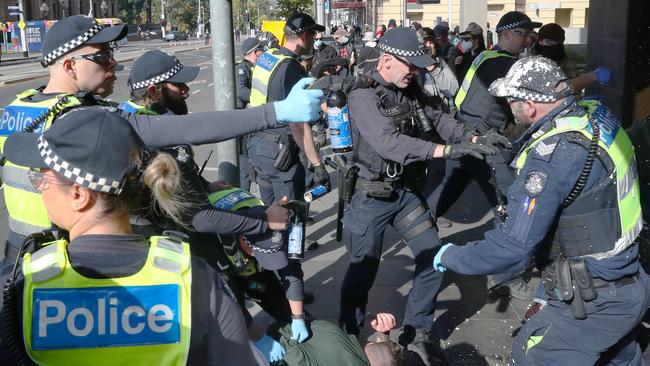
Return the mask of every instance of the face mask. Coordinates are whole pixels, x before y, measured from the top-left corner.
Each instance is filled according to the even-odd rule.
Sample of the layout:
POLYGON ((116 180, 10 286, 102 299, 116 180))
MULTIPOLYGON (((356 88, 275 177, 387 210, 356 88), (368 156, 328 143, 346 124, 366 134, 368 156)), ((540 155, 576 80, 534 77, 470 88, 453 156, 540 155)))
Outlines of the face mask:
POLYGON ((559 45, 547 46, 537 45, 535 48, 535 53, 541 55, 554 61, 560 64, 566 58, 566 54, 564 48, 562 44, 557 44, 559 45))
POLYGON ((340 44, 345 44, 349 41, 348 37, 344 36, 340 38, 339 41, 340 44))
POLYGON ((461 42, 461 47, 465 52, 470 51, 473 45, 472 41, 468 39, 466 39, 461 42))
POLYGON ((317 49, 321 47, 323 43, 323 41, 321 40, 315 40, 314 44, 314 48, 317 49))

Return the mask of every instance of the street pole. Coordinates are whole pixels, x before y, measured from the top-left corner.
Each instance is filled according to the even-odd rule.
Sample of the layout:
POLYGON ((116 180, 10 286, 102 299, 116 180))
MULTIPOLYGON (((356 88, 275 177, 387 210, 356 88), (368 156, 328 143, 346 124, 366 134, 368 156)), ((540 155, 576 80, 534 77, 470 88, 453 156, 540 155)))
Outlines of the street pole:
POLYGON ((166 26, 164 10, 164 6, 165 0, 161 0, 161 17, 160 15, 161 23, 161 33, 163 41, 165 40, 165 30, 166 26))
POLYGON ((93 17, 93 0, 89 0, 89 12, 88 16, 91 17, 93 17))
POLYGON ((452 27, 452 7, 452 0, 448 0, 448 25, 450 29, 454 29, 452 27))
MULTIPOLYGON (((21 44, 23 57, 27 58, 29 57, 29 53, 28 44, 26 37, 25 27, 24 28, 20 29, 21 39, 21 44)), ((19 18, 22 23, 25 23, 24 13, 23 0, 18 1, 19 9, 19 18)))
POLYGON ((408 26, 407 21, 407 6, 408 0, 404 0, 403 7, 403 17, 402 26, 406 27, 408 26))
MULTIPOLYGON (((234 50, 231 0, 210 0, 211 33, 212 37, 213 86, 215 110, 235 110, 234 58, 234 50)), ((218 171, 219 179, 225 180, 235 186, 239 186, 238 148, 236 138, 216 144, 216 160, 218 164, 218 171)), ((227 123, 230 121, 215 121, 215 123, 227 123)))

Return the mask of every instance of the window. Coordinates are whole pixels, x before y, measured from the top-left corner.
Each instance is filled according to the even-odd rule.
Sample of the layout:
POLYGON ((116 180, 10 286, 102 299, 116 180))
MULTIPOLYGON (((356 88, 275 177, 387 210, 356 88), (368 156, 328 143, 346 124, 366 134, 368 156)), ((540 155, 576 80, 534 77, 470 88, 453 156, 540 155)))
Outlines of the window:
POLYGON ((555 9, 555 22, 559 25, 564 28, 572 26, 571 25, 571 18, 572 10, 574 10, 570 8, 566 9, 558 8, 559 9, 555 9))

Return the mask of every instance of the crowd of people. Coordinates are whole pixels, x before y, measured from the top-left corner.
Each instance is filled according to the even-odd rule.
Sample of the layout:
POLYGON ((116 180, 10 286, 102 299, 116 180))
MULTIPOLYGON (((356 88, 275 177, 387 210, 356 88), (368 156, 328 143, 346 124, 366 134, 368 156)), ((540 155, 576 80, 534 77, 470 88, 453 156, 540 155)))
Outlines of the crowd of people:
POLYGON ((43 63, 51 76, 46 86, 22 92, 4 111, 3 119, 29 117, 32 122, 0 131, 4 189, 10 230, 0 277, 5 285, 0 322, 0 363, 52 365, 88 364, 241 365, 440 365, 446 362, 433 314, 446 271, 488 276, 489 290, 534 302, 511 348, 510 364, 643 364, 636 330, 650 304, 649 281, 639 261, 639 235, 643 227, 642 204, 647 204, 646 171, 636 172, 635 147, 643 153, 649 134, 637 131, 629 136, 603 102, 585 97, 585 86, 608 83, 613 75, 605 66, 578 76, 566 56, 564 30, 558 25, 533 22, 525 13, 506 12, 485 42, 483 28, 474 22, 451 32, 447 24, 398 26, 394 20, 373 30, 353 26, 330 29, 335 42, 325 43, 325 28, 306 13, 295 13, 285 21, 283 45, 270 31, 244 40, 236 70, 237 110, 188 114, 189 86, 200 70, 156 49, 136 59, 129 76, 130 99, 117 105, 104 99, 112 94, 118 66, 110 44, 126 36, 126 26, 104 27, 88 16, 70 16, 56 23, 43 38, 43 63), (304 287, 301 255, 291 248, 299 218, 309 223, 303 199, 310 188, 331 189, 334 178, 338 184, 343 239, 350 262, 342 280, 338 324, 316 319, 307 311, 313 297, 304 287), (359 339, 366 323, 368 296, 380 267, 384 234, 389 224, 397 230, 412 253, 415 267, 401 326, 390 313, 378 313, 369 321, 374 333, 363 348, 359 339), (481 241, 441 244, 437 227, 453 225, 443 217, 474 178, 494 211, 494 226, 481 241), (204 179, 191 146, 235 138, 239 138, 240 186, 204 179), (353 145, 347 151, 334 149, 337 179, 326 168, 329 113, 346 113, 353 145), (253 300, 276 321, 266 330, 257 324, 245 305, 253 300), (347 108, 327 106, 325 99, 343 92, 347 108), (535 266, 542 274, 543 282, 536 286, 523 278, 535 266), (259 198, 249 191, 254 182, 259 188, 259 198))

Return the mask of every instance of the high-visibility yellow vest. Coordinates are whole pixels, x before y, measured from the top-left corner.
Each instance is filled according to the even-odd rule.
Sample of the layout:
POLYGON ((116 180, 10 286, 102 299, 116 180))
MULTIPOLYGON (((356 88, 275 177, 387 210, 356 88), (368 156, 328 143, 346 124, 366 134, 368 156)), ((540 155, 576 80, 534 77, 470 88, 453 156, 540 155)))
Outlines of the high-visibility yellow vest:
MULTIPOLYGON (((245 208, 250 208, 264 205, 263 201, 256 197, 251 193, 239 188, 233 188, 215 192, 209 195, 209 200, 211 204, 220 209, 233 212, 245 208)), ((260 270, 257 261, 251 259, 244 265, 238 267, 238 257, 244 256, 239 246, 239 240, 247 240, 243 235, 232 235, 228 237, 223 235, 219 235, 227 257, 236 270, 239 276, 249 276, 256 273, 260 270)))
POLYGON ((191 324, 191 258, 189 244, 165 237, 152 237, 146 263, 140 271, 130 276, 104 279, 93 279, 82 276, 71 267, 66 248, 68 243, 64 240, 55 241, 32 254, 25 254, 22 267, 25 279, 23 297, 23 333, 25 347, 30 358, 38 365, 185 365, 189 351, 191 324))
POLYGON ((259 106, 268 102, 269 83, 279 65, 294 58, 281 54, 278 49, 270 49, 259 57, 253 69, 251 88, 250 101, 249 106, 254 107, 259 106))
MULTIPOLYGON (((25 236, 38 232, 51 227, 46 208, 43 203, 39 191, 30 182, 28 176, 28 167, 19 166, 7 161, 3 168, 4 196, 9 218, 8 217, 9 228, 15 233, 25 236)), ((7 137, 13 133, 22 131, 35 119, 45 114, 60 101, 57 110, 78 106, 83 103, 74 96, 69 94, 61 94, 44 101, 32 102, 27 99, 40 91, 32 89, 19 94, 15 100, 5 108, 0 125, 0 150, 2 150, 7 137)), ((34 132, 42 133, 50 127, 57 113, 52 113, 46 119, 34 132)))
POLYGON ((129 113, 139 114, 154 115, 158 115, 160 114, 144 106, 140 105, 136 103, 131 100, 128 100, 119 105, 119 108, 129 113))
MULTIPOLYGON (((612 181, 616 186, 617 197, 606 197, 616 204, 618 213, 618 222, 612 223, 614 228, 622 235, 611 245, 612 249, 606 252, 596 253, 589 256, 599 259, 613 257, 631 245, 638 236, 642 228, 643 222, 641 213, 640 190, 633 145, 625 131, 610 113, 596 101, 580 102, 581 107, 586 108, 588 113, 579 117, 563 117, 555 120, 555 127, 528 143, 515 160, 515 166, 518 174, 524 166, 530 152, 540 142, 545 139, 558 134, 570 132, 578 132, 584 135, 587 139, 591 140, 593 135, 588 119, 588 114, 598 113, 594 118, 599 125, 601 133, 598 145, 614 165, 612 181)), ((580 197, 573 204, 577 204, 580 197)), ((609 222, 602 225, 609 225, 609 222)))
MULTIPOLYGON (((514 59, 515 57, 511 55, 501 51, 495 50, 485 50, 478 55, 472 63, 460 87, 455 99, 456 108, 460 109, 461 106, 466 97, 478 69, 481 65, 485 61, 499 57, 505 57, 514 59)), ((486 88, 490 86, 487 84, 486 88)))

